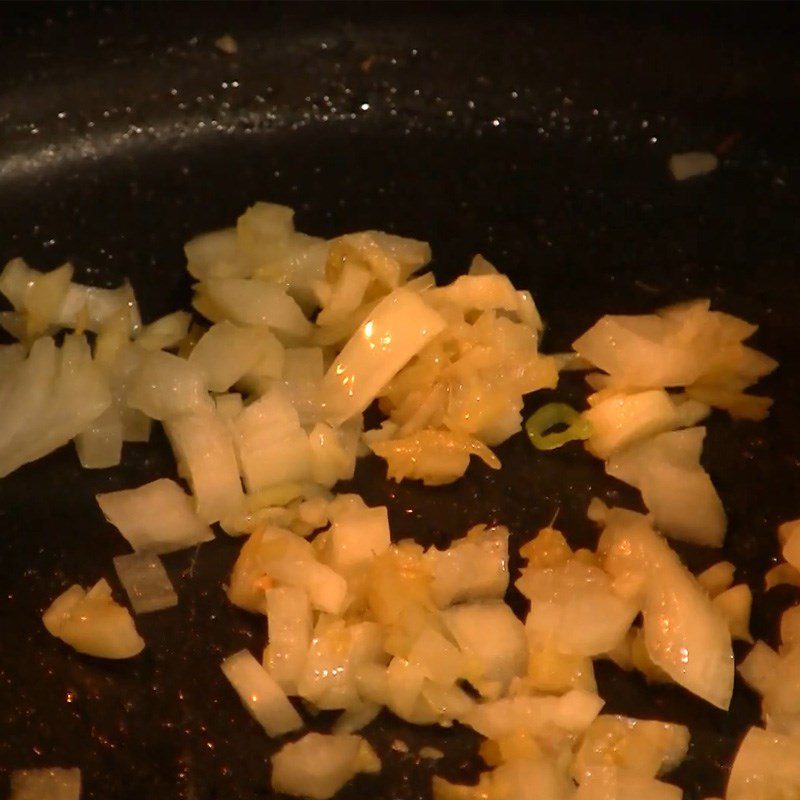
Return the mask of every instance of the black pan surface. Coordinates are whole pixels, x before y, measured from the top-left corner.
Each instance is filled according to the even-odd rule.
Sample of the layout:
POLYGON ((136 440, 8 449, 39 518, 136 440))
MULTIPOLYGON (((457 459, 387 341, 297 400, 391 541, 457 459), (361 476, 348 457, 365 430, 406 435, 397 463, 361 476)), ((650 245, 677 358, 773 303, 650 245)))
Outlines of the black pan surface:
MULTIPOLYGON (((761 425, 712 418, 704 458, 730 515, 730 533, 722 552, 678 547, 693 570, 727 557, 756 593, 752 632, 774 643, 777 611, 798 599, 793 589, 762 590, 762 574, 775 560, 774 525, 800 514, 800 376, 798 136, 800 81, 795 57, 796 13, 791 7, 671 6, 238 5, 7 5, 0 18, 0 260, 21 255, 42 268, 73 260, 82 279, 111 285, 130 275, 148 321, 188 301, 181 244, 196 232, 228 224, 255 199, 267 199, 296 206, 299 228, 322 235, 380 227, 432 241, 439 278, 452 278, 480 251, 533 293, 548 324, 545 348, 559 351, 604 312, 645 312, 673 301, 709 295, 716 306, 760 324, 756 345, 781 361, 781 368, 762 388, 777 399, 771 418, 761 425), (670 153, 722 145, 722 168, 707 178, 676 185, 666 173, 670 153), (227 31, 240 43, 237 56, 222 55, 212 42, 227 31)), ((46 634, 39 614, 69 584, 114 578, 110 560, 127 546, 103 520, 92 496, 175 473, 164 438, 157 433, 149 444, 127 446, 121 468, 85 473, 69 447, 0 481, 0 796, 11 768, 57 765, 82 767, 86 800, 158 798, 248 800, 271 797, 267 760, 274 748, 237 702, 217 666, 223 657, 245 646, 258 651, 266 634, 261 621, 229 606, 221 589, 241 542, 226 539, 164 559, 181 598, 179 607, 136 620, 149 646, 141 657, 117 665, 79 656, 46 634)), ((577 545, 595 541, 584 511, 591 495, 638 508, 637 494, 604 476, 600 465, 574 446, 549 454, 534 453, 521 435, 499 448, 504 469, 494 474, 474 463, 463 480, 439 490, 387 483, 379 461, 364 459, 351 486, 373 504, 387 503, 395 535, 441 545, 477 522, 503 522, 522 542, 559 511, 559 523, 577 545)), ((727 715, 672 687, 647 687, 642 679, 600 663, 597 674, 608 711, 690 723, 694 739, 687 762, 669 778, 683 787, 689 800, 723 793, 725 768, 744 729, 759 719, 756 696, 739 684, 727 715)), ((384 760, 380 777, 360 777, 342 792, 342 798, 427 799, 432 772, 466 782, 478 773, 477 738, 464 729, 414 728, 384 714, 365 731, 384 760), (439 747, 446 756, 435 764, 415 755, 423 744, 439 747), (410 744, 408 755, 390 748, 396 737, 410 744)), ((575 377, 550 394, 580 405, 586 391, 575 377)), ((331 720, 323 714, 311 724, 324 730, 331 720)))

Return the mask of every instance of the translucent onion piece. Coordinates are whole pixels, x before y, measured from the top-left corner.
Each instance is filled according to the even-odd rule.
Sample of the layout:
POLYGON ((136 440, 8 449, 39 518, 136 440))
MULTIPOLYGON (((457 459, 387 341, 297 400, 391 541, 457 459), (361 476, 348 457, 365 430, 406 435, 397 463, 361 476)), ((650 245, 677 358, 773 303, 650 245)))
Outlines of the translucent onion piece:
POLYGON ((143 412, 153 419, 163 420, 177 415, 210 408, 211 402, 208 396, 204 374, 193 365, 178 356, 161 351, 147 353, 131 377, 127 395, 128 406, 143 412))
POLYGON ((193 493, 197 514, 206 524, 233 517, 241 513, 244 507, 244 498, 232 430, 227 423, 212 408, 177 416, 165 421, 164 426, 176 459, 179 473, 189 482, 193 493))
POLYGON ((106 378, 92 360, 88 345, 83 336, 70 335, 65 338, 61 348, 57 349, 52 338, 42 337, 34 343, 28 357, 0 377, 0 477, 7 475, 22 465, 45 455, 70 441, 103 413, 111 404, 111 396, 106 378))
POLYGON ((242 650, 224 660, 221 667, 224 674, 239 696, 246 709, 263 728, 269 737, 276 737, 301 728, 303 721, 281 688, 248 651, 242 650))
POLYGON ((358 735, 346 734, 325 735, 317 733, 309 733, 297 741, 286 745, 272 757, 272 786, 275 791, 295 796, 311 798, 315 800, 326 800, 334 795, 359 772, 376 773, 380 770, 381 762, 367 742, 358 735))
POLYGON ((606 766, 616 766, 648 778, 653 778, 677 768, 686 756, 690 740, 689 730, 685 726, 653 720, 642 720, 621 716, 601 715, 596 718, 583 737, 572 768, 572 776, 580 784, 596 769, 606 766))
POLYGON ((287 694, 296 696, 298 683, 311 642, 313 623, 311 607, 307 592, 301 588, 284 586, 267 590, 265 597, 269 642, 264 651, 264 667, 287 694))
POLYGON ((524 675, 527 662, 527 643, 524 626, 503 601, 485 601, 457 605, 443 612, 443 620, 459 647, 474 667, 474 674, 464 675, 483 696, 497 698, 506 691, 512 679, 524 675))
POLYGON ((588 775, 574 796, 574 800, 644 800, 681 800, 683 793, 679 787, 608 765, 593 771, 588 775))
POLYGON ((418 295, 400 287, 383 299, 347 343, 323 379, 322 392, 327 420, 336 425, 363 411, 392 377, 415 355, 445 327, 442 317, 422 301, 418 295))
POLYGON ((161 554, 187 548, 214 539, 212 531, 196 514, 191 500, 173 480, 160 479, 134 489, 96 495, 96 499, 107 520, 115 526, 136 551, 148 551, 161 554))
POLYGON ((55 767, 24 770, 16 770, 11 773, 10 786, 11 793, 8 800, 79 800, 81 789, 81 771, 77 768, 68 769, 55 767))
POLYGON ((600 540, 599 551, 604 557, 604 568, 618 581, 636 587, 634 596, 640 598, 644 620, 644 639, 649 657, 676 682, 717 707, 728 709, 733 688, 734 664, 730 632, 722 614, 712 606, 710 599, 664 539, 655 533, 644 516, 620 509, 613 509, 607 513, 605 530, 600 540))
POLYGON ((125 590, 135 613, 140 614, 152 612, 178 605, 178 597, 161 560, 154 553, 133 553, 115 557, 113 563, 120 582, 125 590))
POLYGON ((647 507, 653 516, 655 526, 668 536, 680 540, 713 547, 722 547, 727 525, 727 518, 720 498, 708 474, 699 463, 706 430, 702 426, 684 430, 662 433, 612 455, 606 466, 608 474, 638 488, 647 507))
POLYGON ((745 736, 737 752, 732 765, 727 785, 726 800, 773 800, 773 798, 796 797, 800 791, 800 737, 783 735, 766 731, 760 728, 751 727, 745 736))
POLYGON ((59 596, 43 614, 43 622, 48 632, 80 652, 101 658, 124 659, 138 655, 144 649, 145 643, 138 634, 128 610, 114 601, 108 583, 103 579, 88 591, 75 584, 59 596))
POLYGON ((183 311, 177 311, 162 317, 140 330, 136 338, 136 344, 145 350, 152 351, 176 348, 187 335, 191 321, 191 314, 183 311))

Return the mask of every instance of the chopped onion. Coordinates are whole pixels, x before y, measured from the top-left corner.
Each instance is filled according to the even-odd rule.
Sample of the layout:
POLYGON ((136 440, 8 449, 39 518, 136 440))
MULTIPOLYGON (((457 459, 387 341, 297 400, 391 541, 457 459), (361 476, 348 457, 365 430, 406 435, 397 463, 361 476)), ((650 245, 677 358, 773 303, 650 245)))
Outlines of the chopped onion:
POLYGON ((191 314, 183 311, 177 311, 163 317, 144 327, 140 330, 136 338, 136 344, 145 350, 154 351, 176 348, 187 335, 191 321, 191 314))
POLYGON ((243 477, 249 492, 255 492, 268 487, 291 482, 308 480, 311 476, 311 449, 308 436, 301 427, 299 417, 290 400, 281 389, 274 388, 249 405, 235 421, 237 451, 243 477))
MULTIPOLYGON (((241 325, 262 326, 270 329, 281 335, 297 339, 305 339, 311 332, 311 326, 295 300, 286 293, 279 285, 261 280, 236 277, 232 278, 210 278, 201 285, 198 297, 209 301, 226 318, 241 325)), ((204 307, 202 313, 206 316, 204 307)))
POLYGON ((399 482, 406 479, 417 479, 428 485, 439 485, 453 481, 466 471, 471 456, 476 455, 493 469, 500 469, 500 463, 494 453, 480 441, 461 434, 445 431, 423 430, 406 437, 398 439, 369 441, 369 446, 376 454, 387 460, 387 477, 399 482))
POLYGON ((161 351, 147 353, 131 377, 127 398, 128 405, 143 412, 153 419, 163 420, 178 415, 210 408, 211 402, 208 396, 204 375, 194 366, 185 360, 175 355, 161 351))
POLYGON ((264 667, 283 690, 290 695, 296 695, 299 676, 304 665, 311 642, 312 628, 312 611, 307 591, 300 588, 285 586, 266 590, 265 602, 268 625, 268 644, 264 651, 264 667))
POLYGON ((111 659, 126 659, 137 655, 144 649, 145 643, 138 634, 128 610, 113 601, 109 585, 104 579, 87 591, 75 584, 60 595, 43 614, 43 622, 49 632, 78 651, 93 656, 111 659))
POLYGON ((523 625, 503 601, 484 601, 468 603, 451 607, 443 612, 443 619, 447 628, 470 663, 472 672, 465 676, 484 697, 496 698, 505 692, 513 678, 524 675, 527 662, 527 642, 523 625))
POLYGON ((237 693, 245 707, 270 737, 277 737, 289 732, 300 729, 303 725, 303 721, 281 688, 252 655, 246 650, 242 650, 227 658, 222 663, 222 671, 237 693))
POLYGON ((664 390, 652 390, 633 394, 624 394, 614 395, 602 400, 584 413, 584 418, 589 424, 591 433, 586 446, 591 453, 599 458, 607 458, 615 452, 647 437, 677 427, 678 422, 676 406, 664 390))
POLYGON ((9 800, 79 800, 81 791, 81 771, 77 768, 64 768, 54 767, 12 771, 10 781, 10 795, 9 800))
POLYGON ((180 415, 165 421, 164 426, 177 462, 179 473, 186 478, 192 488, 197 514, 204 522, 211 523, 230 518, 242 513, 244 506, 244 497, 232 431, 226 421, 212 409, 204 409, 197 412, 180 415))
POLYGON ((645 516, 614 508, 608 513, 599 548, 604 557, 604 568, 618 581, 626 581, 637 587, 636 592, 642 605, 644 637, 649 657, 675 681, 703 699, 720 708, 728 709, 733 688, 734 665, 730 634, 724 618, 666 542, 653 531, 645 516))
POLYGON ((699 463, 706 431, 702 426, 685 430, 663 433, 612 455, 606 466, 608 474, 638 488, 647 507, 653 515, 656 527, 672 538, 713 547, 722 546, 728 521, 721 500, 714 487, 709 476, 699 463))
POLYGON ((574 796, 574 800, 643 800, 681 800, 683 793, 679 787, 612 766, 606 766, 592 771, 585 779, 574 796))
POLYGON ((262 328, 242 326, 223 320, 210 328, 200 339, 189 354, 188 362, 202 372, 209 389, 215 392, 225 392, 244 376, 252 371, 266 355, 274 337, 270 332, 262 328))
POLYGON ((425 561, 429 566, 432 578, 431 594, 434 601, 441 609, 457 601, 485 599, 501 599, 507 590, 509 578, 508 567, 508 530, 502 526, 491 527, 477 526, 468 532, 466 537, 455 541, 445 551, 432 547, 425 553, 425 561))
POLYGON ((722 614, 726 621, 733 639, 752 643, 753 639, 749 631, 752 602, 752 592, 746 584, 740 584, 722 592, 712 599, 712 603, 722 614))
POLYGON ((326 548, 323 557, 326 563, 338 572, 344 575, 389 549, 391 542, 387 508, 383 506, 352 511, 338 516, 332 523, 327 535, 326 548))
POLYGON ((148 551, 160 554, 187 548, 214 539, 212 531, 195 513, 191 500, 173 480, 160 479, 134 489, 98 494, 96 499, 107 520, 115 526, 136 551, 148 551))
POLYGON ((686 756, 690 739, 689 730, 685 726, 652 720, 641 720, 622 716, 600 715, 594 721, 584 735, 572 767, 572 777, 580 784, 598 768, 613 766, 629 771, 646 778, 653 778, 671 771, 679 766, 686 756))
POLYGON ((376 773, 380 770, 381 763, 374 751, 361 736, 350 734, 327 735, 310 732, 297 741, 286 745, 271 758, 272 768, 272 788, 277 792, 320 800, 326 800, 334 795, 359 772, 376 773))
POLYGON ((135 613, 139 614, 153 612, 178 605, 178 597, 161 561, 156 554, 144 552, 128 554, 115 557, 113 563, 121 584, 125 590, 135 613))
POLYGON ((517 588, 531 600, 531 608, 525 624, 530 636, 548 641, 556 650, 563 653, 582 656, 595 656, 613 649, 622 640, 639 610, 636 604, 619 597, 613 592, 611 581, 602 569, 571 560, 564 564, 553 568, 539 569, 528 568, 516 582, 517 588))
POLYGON ((752 726, 745 736, 737 752, 732 765, 727 785, 726 800, 770 800, 770 798, 796 796, 800 789, 800 737, 781 735, 752 726))
POLYGON ((363 411, 392 377, 417 353, 444 328, 445 323, 441 316, 423 302, 417 295, 400 287, 383 299, 347 343, 323 379, 322 391, 327 419, 336 425, 363 411))
POLYGON ((733 583, 735 571, 735 566, 730 562, 724 560, 713 565, 697 576, 698 582, 712 598, 730 588, 733 583))
POLYGON ((86 340, 83 336, 70 335, 65 338, 61 349, 56 348, 53 338, 43 337, 34 342, 28 357, 0 377, 0 406, 3 410, 0 426, 0 478, 24 464, 39 458, 65 444, 82 431, 109 407, 111 399, 107 381, 92 360, 86 340))

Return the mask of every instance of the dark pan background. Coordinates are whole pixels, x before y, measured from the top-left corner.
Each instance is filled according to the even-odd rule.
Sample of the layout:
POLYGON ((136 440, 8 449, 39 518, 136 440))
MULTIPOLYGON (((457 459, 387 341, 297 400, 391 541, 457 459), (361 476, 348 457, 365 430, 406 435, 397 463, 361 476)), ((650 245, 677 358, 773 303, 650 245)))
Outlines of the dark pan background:
MULTIPOLYGON (((797 598, 792 590, 761 591, 763 570, 775 560, 775 523, 800 514, 800 363, 798 141, 800 114, 796 6, 252 5, 4 5, 0 17, 0 260, 22 255, 41 268, 72 260, 81 279, 111 285, 130 275, 148 321, 188 300, 181 245, 191 234, 229 224, 248 205, 261 198, 294 205, 300 229, 326 236, 370 226, 431 240, 439 278, 450 279, 479 251, 534 293, 548 325, 545 348, 558 351, 605 312, 644 312, 673 301, 703 296, 761 326, 756 343, 782 363, 762 389, 777 399, 771 419, 759 426, 712 417, 704 458, 730 514, 730 534, 722 553, 678 547, 696 571, 722 558, 732 559, 756 593, 753 632, 774 642, 777 612, 797 598), (665 172, 670 153, 713 148, 736 136, 715 175, 678 185, 665 172), (227 31, 239 41, 239 55, 225 56, 212 43, 227 31)), ((93 495, 175 473, 161 433, 147 445, 126 446, 122 468, 84 473, 69 447, 0 481, 0 796, 12 768, 58 765, 82 767, 85 799, 248 800, 270 797, 267 757, 274 748, 237 702, 217 667, 221 658, 245 646, 258 653, 266 635, 262 621, 229 606, 221 589, 240 543, 223 537, 199 550, 164 559, 180 596, 180 607, 136 620, 149 646, 141 657, 118 665, 80 656, 46 634, 38 618, 51 599, 69 585, 108 577, 121 599, 110 559, 128 548, 96 509, 93 495)), ((474 463, 463 481, 437 490, 387 483, 378 460, 362 460, 353 485, 370 503, 388 503, 394 534, 440 545, 477 522, 505 522, 520 543, 560 511, 559 522, 576 545, 594 541, 584 510, 591 495, 636 506, 636 494, 613 481, 576 445, 542 456, 517 435, 498 450, 505 468, 495 474, 474 463)), ((672 687, 647 688, 642 678, 599 663, 598 678, 608 711, 685 722, 694 730, 689 759, 672 777, 691 799, 723 794, 725 768, 743 730, 758 719, 757 698, 740 685, 727 715, 672 687)), ((385 714, 365 731, 385 762, 381 776, 357 778, 341 797, 409 800, 428 797, 432 772, 467 781, 478 772, 477 737, 467 731, 413 728, 385 714), (436 764, 415 755, 422 745, 440 746, 446 757, 436 764), (409 755, 389 748, 396 737, 410 744, 409 755)), ((557 397, 580 404, 585 393, 579 377, 531 403, 557 397)))

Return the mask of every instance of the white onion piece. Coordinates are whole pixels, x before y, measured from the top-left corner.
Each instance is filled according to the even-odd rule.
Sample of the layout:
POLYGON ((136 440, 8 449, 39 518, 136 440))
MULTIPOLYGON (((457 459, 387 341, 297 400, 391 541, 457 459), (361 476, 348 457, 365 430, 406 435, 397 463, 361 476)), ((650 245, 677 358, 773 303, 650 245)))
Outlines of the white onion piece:
POLYGON ((222 661, 221 670, 239 696, 244 706, 270 737, 277 737, 289 732, 300 729, 303 725, 303 721, 281 688, 252 655, 248 650, 242 650, 222 661))
POLYGON ((365 293, 373 278, 372 273, 366 268, 348 261, 344 265, 342 270, 333 285, 327 282, 318 282, 317 294, 322 308, 316 319, 316 324, 320 326, 336 325, 345 322, 359 307, 363 302, 365 293))
POLYGON ((468 532, 467 537, 454 541, 445 551, 431 547, 425 554, 424 560, 428 565, 432 575, 431 596, 440 609, 458 601, 484 599, 501 599, 508 588, 508 529, 503 526, 486 527, 478 526, 468 532))
POLYGON ((610 579, 602 569, 572 560, 553 568, 524 570, 515 585, 532 602, 525 624, 530 636, 543 640, 562 653, 583 656, 594 656, 614 649, 624 637, 639 610, 635 603, 622 599, 613 592, 610 579))
POLYGON ((139 614, 153 612, 178 605, 178 597, 163 565, 157 555, 145 552, 128 554, 115 557, 113 563, 120 582, 125 590, 135 613, 139 614))
POLYGON ((245 408, 235 422, 237 450, 242 473, 249 492, 255 492, 268 487, 286 483, 308 480, 311 476, 311 453, 308 437, 300 426, 298 414, 282 390, 276 388, 271 390, 245 408))
POLYGON ((238 278, 211 278, 201 285, 203 294, 231 321, 243 325, 263 326, 292 338, 303 339, 311 335, 312 327, 295 300, 279 285, 256 279, 238 278))
POLYGON ((449 285, 431 289, 426 295, 426 300, 435 306, 441 302, 453 304, 464 312, 477 311, 500 310, 511 312, 521 321, 537 330, 541 330, 541 321, 532 298, 528 292, 522 293, 517 291, 507 276, 497 273, 481 275, 462 275, 449 285))
POLYGON ((265 597, 268 626, 268 644, 264 651, 264 667, 288 695, 296 695, 298 682, 311 641, 312 629, 312 611, 307 592, 300 588, 284 586, 267 590, 265 597))
POLYGON ((552 695, 506 697, 498 700, 475 704, 460 721, 471 727, 486 738, 498 740, 516 731, 522 730, 535 736, 553 725, 575 734, 587 730, 599 713, 603 705, 603 700, 593 693, 578 689, 574 689, 559 697, 552 695))
POLYGON ((644 621, 644 640, 650 659, 680 685, 719 708, 728 709, 733 688, 734 665, 730 634, 725 620, 691 574, 665 541, 653 531, 645 516, 614 508, 606 516, 606 528, 600 540, 599 550, 604 557, 604 567, 614 578, 630 582, 632 578, 639 587, 644 621))
POLYGON ((612 766, 607 766, 592 771, 585 779, 574 796, 574 800, 644 800, 681 800, 683 793, 679 787, 612 766))
POLYGON ((176 459, 179 473, 187 479, 193 492, 197 514, 203 521, 209 524, 236 516, 244 510, 244 497, 232 431, 224 419, 212 409, 205 409, 198 412, 180 415, 166 420, 164 426, 176 459))
POLYGON ((441 316, 423 302, 417 295, 400 287, 383 299, 345 345, 323 380, 321 391, 324 400, 327 419, 334 424, 339 424, 364 410, 393 376, 434 337, 444 329, 445 323, 441 316))
POLYGON ((193 238, 184 245, 184 250, 187 260, 187 271, 196 279, 202 281, 212 277, 247 277, 249 273, 247 266, 239 257, 237 245, 236 228, 227 228, 205 233, 193 238))
POLYGON ((43 622, 48 632, 80 652, 101 658, 124 659, 138 655, 144 648, 144 642, 138 634, 128 610, 114 601, 108 584, 104 579, 87 591, 76 584, 57 597, 43 615, 43 622))
MULTIPOLYGON (((489 774, 488 785, 488 797, 492 800, 548 800, 571 800, 574 796, 574 786, 567 776, 560 770, 554 760, 543 758, 528 759, 520 758, 503 763, 489 774)), ((476 794, 475 800, 486 795, 476 794)))
POLYGON ((739 584, 722 592, 712 599, 713 606, 720 611, 727 623, 733 639, 752 643, 753 639, 749 631, 752 602, 752 592, 747 584, 739 584))
POLYGON ((764 642, 759 639, 755 644, 746 657, 739 665, 737 669, 744 681, 762 696, 768 693, 777 678, 780 665, 780 656, 764 642))
POLYGON ((10 793, 9 800, 79 800, 81 789, 81 771, 77 768, 62 768, 54 767, 12 771, 10 781, 10 793))
POLYGON ((342 620, 321 615, 315 628, 312 639, 298 683, 298 694, 321 709, 346 709, 358 703, 359 699, 356 681, 356 670, 363 664, 377 661, 383 654, 381 629, 377 623, 367 621, 348 625, 342 620))
POLYGON ((120 463, 123 443, 124 428, 119 409, 115 403, 89 424, 89 426, 75 437, 76 450, 82 467, 86 469, 100 469, 113 467, 120 463))
POLYGON ((442 612, 443 622, 468 660, 474 673, 465 676, 483 696, 493 698, 499 697, 506 691, 512 679, 524 675, 527 664, 527 643, 524 626, 503 601, 485 601, 457 605, 442 612))
POLYGON ((184 359, 172 354, 161 351, 149 352, 143 359, 131 377, 127 395, 128 406, 143 412, 153 419, 163 420, 177 415, 210 408, 211 404, 202 372, 184 359))
POLYGON ((366 701, 362 701, 352 705, 341 714, 337 719, 331 731, 335 734, 347 734, 354 733, 363 728, 377 718, 382 709, 382 705, 366 701))
POLYGON ((269 561, 266 565, 266 574, 278 582, 306 589, 312 604, 315 608, 330 614, 341 614, 345 608, 347 596, 347 584, 344 578, 327 566, 312 560, 299 559, 292 557, 285 557, 269 561))
POLYGON ((136 338, 136 345, 148 351, 153 351, 165 349, 171 349, 177 347, 186 336, 191 322, 191 314, 183 311, 177 311, 162 317, 141 329, 136 338))
POLYGON ((586 444, 587 449, 598 458, 606 459, 616 451, 626 447, 637 441, 677 426, 678 419, 676 406, 664 390, 651 390, 633 394, 618 394, 603 400, 584 412, 584 417, 591 425, 591 434, 586 444))
POLYGON ((295 796, 311 798, 315 800, 326 800, 334 795, 359 772, 376 773, 380 770, 380 760, 366 741, 358 735, 348 734, 327 735, 310 732, 297 741, 286 745, 271 757, 272 769, 271 785, 275 791, 295 796))
POLYGON ((653 720, 642 720, 622 716, 600 715, 594 721, 584 735, 572 766, 572 777, 580 784, 598 768, 614 766, 647 778, 653 778, 677 768, 686 756, 690 740, 689 730, 685 726, 653 720))
POLYGON ((110 320, 122 313, 127 321, 129 333, 134 336, 142 324, 136 299, 132 288, 127 281, 115 289, 109 289, 72 283, 59 313, 57 325, 73 328, 80 327, 97 332, 110 320))
POLYGON ((344 575, 372 560, 375 556, 387 551, 391 544, 391 538, 388 519, 388 511, 385 506, 371 508, 355 509, 336 517, 327 534, 326 548, 323 554, 323 560, 334 569, 344 575))
POLYGON ((284 391, 298 413, 301 425, 306 426, 313 425, 319 417, 319 396, 320 386, 324 373, 323 350, 319 347, 304 347, 302 348, 287 348, 285 352, 281 381, 284 391))
POLYGON ((173 480, 159 479, 134 489, 98 494, 96 499, 107 520, 118 529, 135 551, 149 551, 160 554, 171 552, 212 540, 214 536, 210 528, 197 516, 190 498, 173 480))
POLYGON ((351 480, 355 472, 356 460, 363 419, 359 416, 348 421, 338 428, 333 428, 325 423, 320 422, 315 425, 309 434, 309 442, 311 453, 311 476, 314 482, 326 487, 333 487, 338 480, 351 480))
POLYGON ((48 337, 39 338, 33 345, 28 358, 0 376, 0 407, 3 411, 0 421, 0 477, 7 475, 22 465, 39 458, 65 444, 82 431, 111 405, 111 396, 106 378, 92 360, 88 345, 83 336, 70 335, 65 338, 61 348, 57 349, 53 340, 48 337))
POLYGON ((719 165, 719 159, 713 152, 691 151, 672 155, 668 163, 669 171, 677 182, 708 174, 716 170, 719 165))
POLYGON ((797 796, 800 791, 800 737, 783 735, 766 731, 760 728, 751 727, 745 736, 734 759, 729 777, 725 796, 726 800, 772 800, 776 798, 797 796))
POLYGON ((200 339, 190 353, 188 361, 204 375, 208 388, 215 392, 225 392, 245 375, 251 372, 267 353, 268 340, 274 340, 274 336, 262 328, 239 326, 225 320, 212 326, 200 339))
POLYGON ((727 523, 726 515, 721 501, 707 473, 699 463, 706 429, 701 426, 685 430, 663 433, 612 455, 605 468, 608 474, 639 489, 645 504, 652 514, 657 528, 672 538, 712 547, 719 547, 723 544, 727 523))
POLYGON ((735 572, 735 566, 731 562, 725 561, 720 561, 696 576, 699 583, 712 598, 716 596, 732 586, 735 572))

